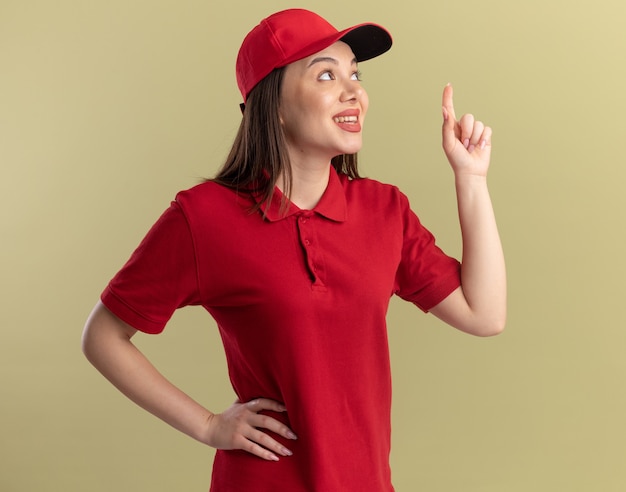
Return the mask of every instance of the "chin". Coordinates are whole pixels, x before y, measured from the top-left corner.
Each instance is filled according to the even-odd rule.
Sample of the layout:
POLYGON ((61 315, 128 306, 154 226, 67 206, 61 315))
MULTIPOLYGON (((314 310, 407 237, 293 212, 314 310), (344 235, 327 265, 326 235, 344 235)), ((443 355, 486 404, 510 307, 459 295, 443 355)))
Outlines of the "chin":
POLYGON ((340 149, 340 154, 354 154, 358 153, 361 149, 362 148, 362 144, 359 140, 359 142, 352 145, 347 145, 340 149))

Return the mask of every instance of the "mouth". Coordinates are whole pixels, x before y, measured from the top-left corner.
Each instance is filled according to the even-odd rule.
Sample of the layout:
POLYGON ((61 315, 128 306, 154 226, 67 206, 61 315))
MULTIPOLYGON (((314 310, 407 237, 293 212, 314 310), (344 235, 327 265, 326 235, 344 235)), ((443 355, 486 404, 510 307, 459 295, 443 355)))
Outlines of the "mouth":
POLYGON ((361 132, 361 124, 359 119, 360 113, 357 109, 351 109, 338 114, 333 117, 333 121, 342 129, 349 132, 361 132))

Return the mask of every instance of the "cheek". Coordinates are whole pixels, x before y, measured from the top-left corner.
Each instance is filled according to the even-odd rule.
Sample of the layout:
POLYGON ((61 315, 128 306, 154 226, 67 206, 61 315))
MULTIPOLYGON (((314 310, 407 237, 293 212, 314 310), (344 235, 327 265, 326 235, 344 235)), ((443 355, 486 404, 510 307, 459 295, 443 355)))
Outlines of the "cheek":
POLYGON ((308 102, 312 99, 306 91, 299 87, 290 87, 286 90, 282 91, 279 113, 281 117, 281 121, 286 131, 300 127, 307 124, 306 122, 311 121, 311 115, 314 110, 308 102))

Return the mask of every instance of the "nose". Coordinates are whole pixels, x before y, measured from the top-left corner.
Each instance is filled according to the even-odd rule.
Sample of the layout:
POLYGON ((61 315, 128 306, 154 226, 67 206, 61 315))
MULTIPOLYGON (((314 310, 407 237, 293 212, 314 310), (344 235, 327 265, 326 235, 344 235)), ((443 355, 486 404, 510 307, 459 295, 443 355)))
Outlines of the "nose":
POLYGON ((344 102, 352 101, 357 102, 362 98, 364 91, 363 87, 361 85, 360 81, 351 79, 348 79, 344 82, 341 97, 341 101, 344 102))

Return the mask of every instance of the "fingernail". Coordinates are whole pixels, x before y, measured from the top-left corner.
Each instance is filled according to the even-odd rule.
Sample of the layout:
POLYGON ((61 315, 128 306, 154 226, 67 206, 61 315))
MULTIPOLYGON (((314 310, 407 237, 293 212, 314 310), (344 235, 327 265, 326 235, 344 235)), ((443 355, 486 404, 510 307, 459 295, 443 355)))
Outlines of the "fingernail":
POLYGON ((281 450, 284 455, 288 456, 292 456, 294 454, 288 449, 283 447, 282 450, 281 450))
POLYGON ((445 122, 446 121, 448 120, 448 113, 445 107, 442 107, 443 118, 445 122))
POLYGON ((271 453, 270 458, 273 461, 279 461, 279 459, 276 455, 272 454, 271 453))
POLYGON ((474 145, 470 145, 467 150, 468 150, 469 153, 474 152, 472 151, 476 148, 475 147, 474 145))
POLYGON ((480 148, 481 150, 485 148, 486 144, 486 141, 484 140, 482 140, 480 144, 480 148))
POLYGON ((287 434, 288 439, 297 440, 298 438, 293 432, 289 431, 287 434))
POLYGON ((464 147, 467 149, 469 146, 470 139, 469 141, 469 139, 465 139, 463 142, 464 147))

